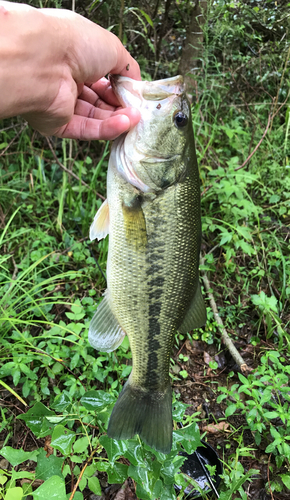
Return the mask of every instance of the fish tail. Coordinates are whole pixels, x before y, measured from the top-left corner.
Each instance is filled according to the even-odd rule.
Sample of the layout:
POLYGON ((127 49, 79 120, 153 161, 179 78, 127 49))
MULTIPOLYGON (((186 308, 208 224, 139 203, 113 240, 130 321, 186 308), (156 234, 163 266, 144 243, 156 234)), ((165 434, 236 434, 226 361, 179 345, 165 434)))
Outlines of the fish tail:
POLYGON ((114 407, 109 421, 108 430, 108 436, 114 439, 128 439, 137 434, 143 439, 146 444, 160 452, 167 453, 171 452, 172 442, 172 400, 171 387, 169 382, 164 391, 150 391, 138 386, 134 385, 128 380, 124 386, 114 407))

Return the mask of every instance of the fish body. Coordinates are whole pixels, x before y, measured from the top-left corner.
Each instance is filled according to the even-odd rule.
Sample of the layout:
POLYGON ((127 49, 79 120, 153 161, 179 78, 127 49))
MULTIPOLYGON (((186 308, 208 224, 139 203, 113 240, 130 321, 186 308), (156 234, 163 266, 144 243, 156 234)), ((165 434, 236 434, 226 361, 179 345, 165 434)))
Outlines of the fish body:
POLYGON ((171 349, 176 331, 186 332, 205 323, 205 309, 200 290, 198 269, 201 233, 199 180, 189 103, 184 92, 182 78, 178 77, 154 82, 137 82, 125 77, 113 77, 112 85, 122 104, 139 107, 142 121, 130 132, 120 137, 114 142, 109 162, 107 181, 107 200, 98 213, 91 228, 91 239, 109 232, 109 248, 107 266, 108 289, 90 325, 89 338, 91 345, 102 351, 109 351, 116 348, 127 333, 132 353, 133 368, 114 408, 108 425, 108 435, 116 439, 127 439, 138 433, 145 442, 159 451, 169 454, 172 443, 172 409, 169 370, 171 349))

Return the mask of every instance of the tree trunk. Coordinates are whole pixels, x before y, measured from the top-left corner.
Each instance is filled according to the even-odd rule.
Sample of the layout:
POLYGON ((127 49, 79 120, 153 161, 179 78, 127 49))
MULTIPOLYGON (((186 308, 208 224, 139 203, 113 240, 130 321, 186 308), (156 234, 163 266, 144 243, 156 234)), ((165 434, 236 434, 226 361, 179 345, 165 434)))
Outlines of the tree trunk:
POLYGON ((200 65, 200 60, 202 56, 203 44, 203 28, 205 21, 205 17, 207 6, 207 0, 196 0, 191 13, 191 20, 186 33, 186 37, 182 51, 179 67, 179 73, 183 75, 186 83, 187 90, 191 93, 194 87, 194 80, 193 76, 200 65))

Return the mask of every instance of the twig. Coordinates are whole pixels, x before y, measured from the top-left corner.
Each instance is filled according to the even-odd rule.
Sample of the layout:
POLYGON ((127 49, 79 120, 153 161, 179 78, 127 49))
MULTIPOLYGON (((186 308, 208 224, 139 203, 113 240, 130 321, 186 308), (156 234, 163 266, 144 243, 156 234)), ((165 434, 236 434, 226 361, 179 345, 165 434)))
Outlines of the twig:
MULTIPOLYGON (((203 270, 202 272, 202 276, 205 288, 207 292, 208 296, 210 300, 210 304, 214 314, 215 319, 220 328, 221 333, 221 337, 228 349, 233 358, 240 368, 243 373, 247 373, 249 370, 249 368, 237 350, 229 336, 226 331, 224 325, 220 316, 218 312, 217 306, 212 293, 210 291, 210 284, 206 274, 203 270)), ((201 260, 201 265, 204 265, 205 261, 204 256, 201 260)))
POLYGON ((70 170, 65 167, 59 160, 56 155, 56 154, 48 137, 46 137, 47 142, 50 149, 57 164, 66 172, 77 180, 88 189, 94 192, 97 196, 103 200, 105 200, 105 198, 100 194, 94 190, 86 183, 70 170))
POLYGON ((178 352, 177 351, 176 357, 178 357, 186 343, 186 340, 182 345, 178 352))
POLYGON ((29 123, 25 122, 18 133, 17 133, 3 151, 1 152, 0 156, 1 158, 10 147, 14 142, 21 134, 24 129, 29 125, 27 124, 29 123))
POLYGON ((260 146, 266 135, 270 126, 272 115, 270 111, 268 118, 268 120, 266 128, 260 140, 252 152, 244 162, 242 165, 235 168, 234 171, 236 171, 244 167, 249 161, 255 153, 260 146))
POLYGON ((79 477, 75 485, 71 495, 69 498, 69 500, 73 500, 74 495, 81 480, 85 470, 91 461, 92 461, 93 457, 97 450, 97 447, 91 454, 89 458, 87 460, 83 468, 80 473, 79 477))

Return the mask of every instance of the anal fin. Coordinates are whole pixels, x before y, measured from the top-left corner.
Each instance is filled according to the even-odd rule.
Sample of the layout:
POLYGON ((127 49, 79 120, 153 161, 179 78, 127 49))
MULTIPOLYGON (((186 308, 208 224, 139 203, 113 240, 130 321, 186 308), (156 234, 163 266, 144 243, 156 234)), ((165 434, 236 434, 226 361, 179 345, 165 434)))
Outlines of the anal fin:
POLYGON ((199 282, 197 289, 193 299, 190 305, 187 313, 181 325, 177 330, 181 333, 186 333, 196 328, 200 328, 202 326, 206 323, 206 310, 204 302, 201 291, 199 282))
POLYGON ((101 239, 106 237, 109 232, 109 207, 107 199, 102 203, 102 204, 98 211, 97 212, 94 218, 94 220, 90 227, 90 240, 92 241, 96 239, 100 240, 101 239))
POLYGON ((110 352, 116 349, 122 342, 125 335, 124 332, 118 323, 111 308, 108 290, 106 290, 104 297, 90 323, 88 338, 90 345, 97 350, 104 352, 110 352))

